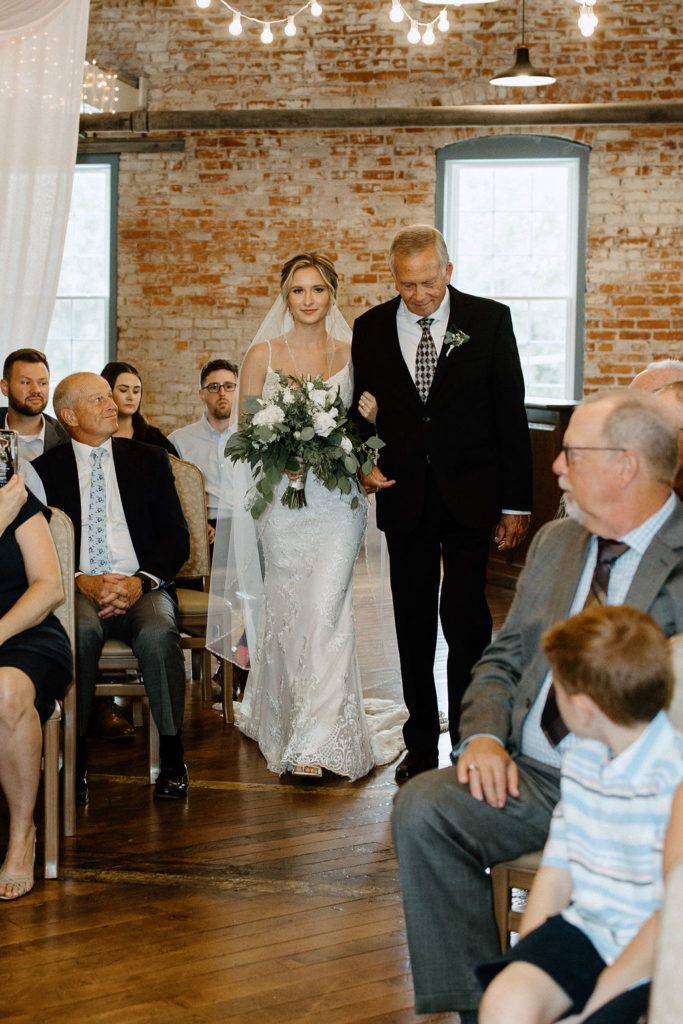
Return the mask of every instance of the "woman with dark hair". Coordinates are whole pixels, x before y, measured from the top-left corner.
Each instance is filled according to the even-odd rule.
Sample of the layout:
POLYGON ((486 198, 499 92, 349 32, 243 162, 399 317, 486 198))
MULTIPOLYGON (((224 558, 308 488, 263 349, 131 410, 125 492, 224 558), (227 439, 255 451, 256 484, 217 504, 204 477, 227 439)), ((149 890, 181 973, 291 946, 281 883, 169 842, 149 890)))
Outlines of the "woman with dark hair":
POLYGON ((142 382, 137 369, 131 364, 121 361, 111 361, 103 369, 100 374, 109 384, 112 390, 112 394, 118 408, 118 428, 114 436, 129 438, 161 447, 174 456, 179 457, 175 447, 161 431, 147 422, 140 411, 142 392, 142 382))

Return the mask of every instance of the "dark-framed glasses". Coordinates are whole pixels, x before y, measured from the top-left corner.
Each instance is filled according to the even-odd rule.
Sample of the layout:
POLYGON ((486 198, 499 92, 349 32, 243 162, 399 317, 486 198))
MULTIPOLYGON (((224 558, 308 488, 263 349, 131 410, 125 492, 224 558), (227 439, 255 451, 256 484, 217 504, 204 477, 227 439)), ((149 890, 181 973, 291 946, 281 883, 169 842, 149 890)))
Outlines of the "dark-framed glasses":
POLYGON ((621 447, 595 446, 573 446, 562 444, 561 449, 569 466, 573 464, 573 453, 580 451, 601 451, 624 452, 628 449, 621 447))
POLYGON ((235 391, 237 386, 235 382, 229 382, 223 383, 213 382, 200 388, 202 390, 206 390, 212 394, 217 394, 223 391, 230 393, 235 391))

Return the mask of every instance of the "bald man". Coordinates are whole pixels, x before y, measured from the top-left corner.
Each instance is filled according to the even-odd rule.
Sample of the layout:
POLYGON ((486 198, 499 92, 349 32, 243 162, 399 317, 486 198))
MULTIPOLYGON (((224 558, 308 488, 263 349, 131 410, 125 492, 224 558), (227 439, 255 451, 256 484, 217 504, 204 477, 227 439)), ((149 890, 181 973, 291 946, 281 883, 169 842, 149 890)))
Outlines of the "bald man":
POLYGON ((629 385, 630 389, 642 390, 653 392, 672 382, 683 380, 683 361, 672 359, 663 359, 651 363, 640 373, 636 375, 629 385))
POLYGON ((56 446, 30 464, 42 482, 46 502, 63 510, 72 520, 75 532, 76 580, 78 733, 77 758, 77 804, 88 802, 86 736, 93 700, 100 652, 106 639, 115 638, 130 644, 140 664, 143 681, 160 737, 161 770, 155 785, 155 797, 174 799, 186 797, 189 784, 181 737, 185 695, 185 668, 177 629, 174 578, 189 554, 189 532, 175 487, 169 456, 162 448, 112 436, 118 428, 117 409, 108 382, 94 373, 75 373, 57 385, 53 401, 55 413, 70 436, 70 443, 56 446))

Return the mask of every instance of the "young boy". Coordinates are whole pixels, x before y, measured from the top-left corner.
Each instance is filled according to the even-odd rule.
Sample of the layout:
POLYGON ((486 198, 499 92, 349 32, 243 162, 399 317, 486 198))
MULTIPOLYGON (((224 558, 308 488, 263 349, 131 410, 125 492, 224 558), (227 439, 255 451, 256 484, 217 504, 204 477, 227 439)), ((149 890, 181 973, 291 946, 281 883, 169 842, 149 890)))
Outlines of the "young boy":
POLYGON ((649 616, 629 606, 595 606, 548 630, 542 645, 551 667, 559 710, 574 738, 563 757, 560 801, 554 813, 542 863, 531 891, 518 942, 501 960, 479 966, 477 973, 483 984, 492 979, 479 1009, 479 1024, 548 1024, 558 1020, 599 1024, 635 1024, 647 1009, 664 875, 683 851, 683 738, 672 726, 664 710, 670 703, 673 681, 666 637, 649 616))

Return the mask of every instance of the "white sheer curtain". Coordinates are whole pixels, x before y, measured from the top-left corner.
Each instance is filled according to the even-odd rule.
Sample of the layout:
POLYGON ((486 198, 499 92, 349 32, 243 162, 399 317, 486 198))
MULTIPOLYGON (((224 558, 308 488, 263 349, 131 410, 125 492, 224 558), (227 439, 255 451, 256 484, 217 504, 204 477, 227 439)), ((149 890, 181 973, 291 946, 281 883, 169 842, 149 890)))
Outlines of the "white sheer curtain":
POLYGON ((0 370, 7 352, 20 347, 44 349, 56 294, 70 202, 78 135, 78 119, 90 0, 0 0, 0 204, 0 370))

